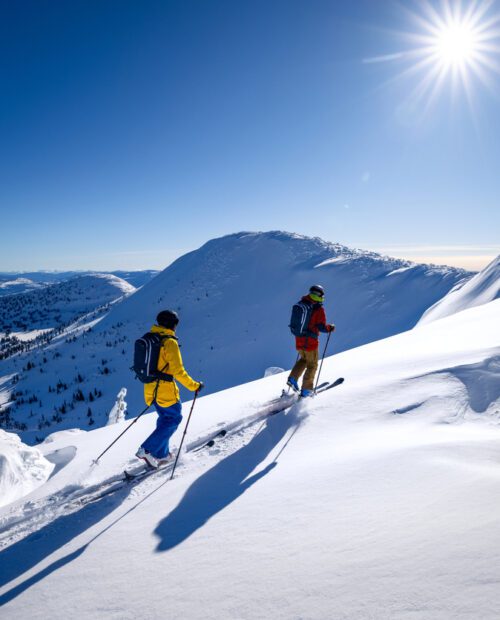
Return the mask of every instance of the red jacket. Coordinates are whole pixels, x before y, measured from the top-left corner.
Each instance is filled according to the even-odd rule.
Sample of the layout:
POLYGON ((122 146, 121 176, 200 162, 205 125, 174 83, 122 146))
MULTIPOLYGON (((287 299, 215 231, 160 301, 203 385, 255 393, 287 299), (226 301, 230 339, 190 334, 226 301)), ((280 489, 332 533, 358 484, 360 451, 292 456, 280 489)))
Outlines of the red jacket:
POLYGON ((318 344, 319 332, 326 332, 330 331, 327 326, 325 311, 322 304, 314 301, 308 296, 304 296, 301 301, 315 306, 307 329, 311 334, 305 337, 296 337, 296 349, 299 350, 312 351, 318 349, 318 344))

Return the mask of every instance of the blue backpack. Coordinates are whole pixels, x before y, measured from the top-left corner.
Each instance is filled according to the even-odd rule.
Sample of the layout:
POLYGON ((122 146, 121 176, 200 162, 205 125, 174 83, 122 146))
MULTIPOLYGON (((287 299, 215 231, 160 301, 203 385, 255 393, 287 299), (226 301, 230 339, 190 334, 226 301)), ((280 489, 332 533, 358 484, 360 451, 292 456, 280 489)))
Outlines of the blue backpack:
POLYGON ((316 304, 307 303, 303 301, 300 301, 293 305, 289 327, 293 335, 297 337, 305 337, 310 335, 308 328, 314 308, 316 304))
POLYGON ((161 380, 164 381, 173 381, 173 376, 158 370, 158 362, 161 348, 164 340, 168 338, 172 338, 177 339, 173 336, 163 336, 157 333, 148 332, 143 336, 135 341, 134 348, 134 359, 132 369, 135 373, 136 377, 143 383, 150 383, 161 380))

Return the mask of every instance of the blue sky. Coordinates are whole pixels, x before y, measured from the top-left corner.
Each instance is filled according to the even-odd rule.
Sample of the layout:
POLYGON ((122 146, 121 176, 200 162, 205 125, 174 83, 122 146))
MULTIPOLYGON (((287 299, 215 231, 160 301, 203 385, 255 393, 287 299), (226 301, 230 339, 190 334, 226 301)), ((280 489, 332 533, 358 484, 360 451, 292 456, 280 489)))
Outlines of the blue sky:
MULTIPOLYGON (((422 1, 261 0, 97 1, 21 0, 0 5, 0 146, 1 270, 163 268, 174 258, 213 237, 242 230, 287 230, 399 256, 479 267, 500 251, 499 166, 500 153, 499 76, 492 71, 487 86, 470 72, 468 93, 444 80, 432 101, 413 94, 425 71, 400 75, 413 65, 409 52, 416 43, 403 33, 423 31, 408 10, 420 12, 422 1)), ((495 1, 482 20, 500 13, 500 3, 495 1)), ((490 51, 491 61, 498 60, 498 51, 490 51)))

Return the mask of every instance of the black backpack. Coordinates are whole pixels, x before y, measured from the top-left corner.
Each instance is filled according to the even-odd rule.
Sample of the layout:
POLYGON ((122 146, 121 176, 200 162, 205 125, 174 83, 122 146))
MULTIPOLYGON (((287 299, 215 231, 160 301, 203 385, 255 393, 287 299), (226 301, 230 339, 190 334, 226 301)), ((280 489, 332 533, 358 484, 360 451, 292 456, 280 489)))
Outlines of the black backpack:
POLYGON ((293 305, 290 322, 289 326, 292 334, 297 337, 304 337, 310 335, 308 328, 311 318, 311 316, 316 304, 307 303, 303 301, 300 301, 293 305))
POLYGON ((168 338, 172 338, 178 340, 173 336, 163 336, 157 333, 148 332, 134 342, 134 359, 132 369, 135 373, 136 377, 143 383, 150 383, 161 380, 166 381, 173 381, 173 376, 158 370, 158 362, 161 348, 164 340, 168 338))

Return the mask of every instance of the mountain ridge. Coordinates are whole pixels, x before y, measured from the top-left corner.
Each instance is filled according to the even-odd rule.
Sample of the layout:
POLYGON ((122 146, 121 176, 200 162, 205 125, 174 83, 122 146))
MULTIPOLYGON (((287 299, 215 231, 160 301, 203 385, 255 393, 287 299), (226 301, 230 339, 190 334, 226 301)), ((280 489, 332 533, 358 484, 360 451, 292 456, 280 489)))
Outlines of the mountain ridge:
POLYGON ((326 287, 325 307, 329 321, 337 325, 328 353, 342 351, 410 329, 416 324, 423 312, 463 279, 471 278, 471 274, 455 268, 420 265, 292 233, 272 231, 267 233, 241 232, 210 240, 198 249, 182 256, 140 289, 113 307, 104 317, 56 339, 47 350, 35 351, 29 361, 36 366, 26 371, 26 358, 14 359, 4 372, 19 377, 19 384, 11 392, 23 392, 16 402, 11 403, 11 417, 28 426, 22 436, 31 439, 62 428, 104 424, 118 392, 123 386, 128 389, 129 412, 133 413, 143 408, 142 387, 134 381, 130 368, 134 340, 150 329, 159 311, 169 307, 179 312, 181 319, 178 332, 186 368, 194 379, 205 381, 208 393, 259 378, 271 366, 290 368, 295 358, 294 340, 288 329, 291 305, 316 282, 326 287), (48 397, 46 373, 53 377, 48 397), (44 404, 34 407, 28 400, 36 398, 44 404), (100 394, 95 403, 90 401, 89 394, 100 394))
POLYGON ((481 271, 465 282, 457 284, 446 296, 439 300, 425 312, 419 322, 420 325, 443 318, 472 307, 490 302, 500 297, 500 254, 481 271))

